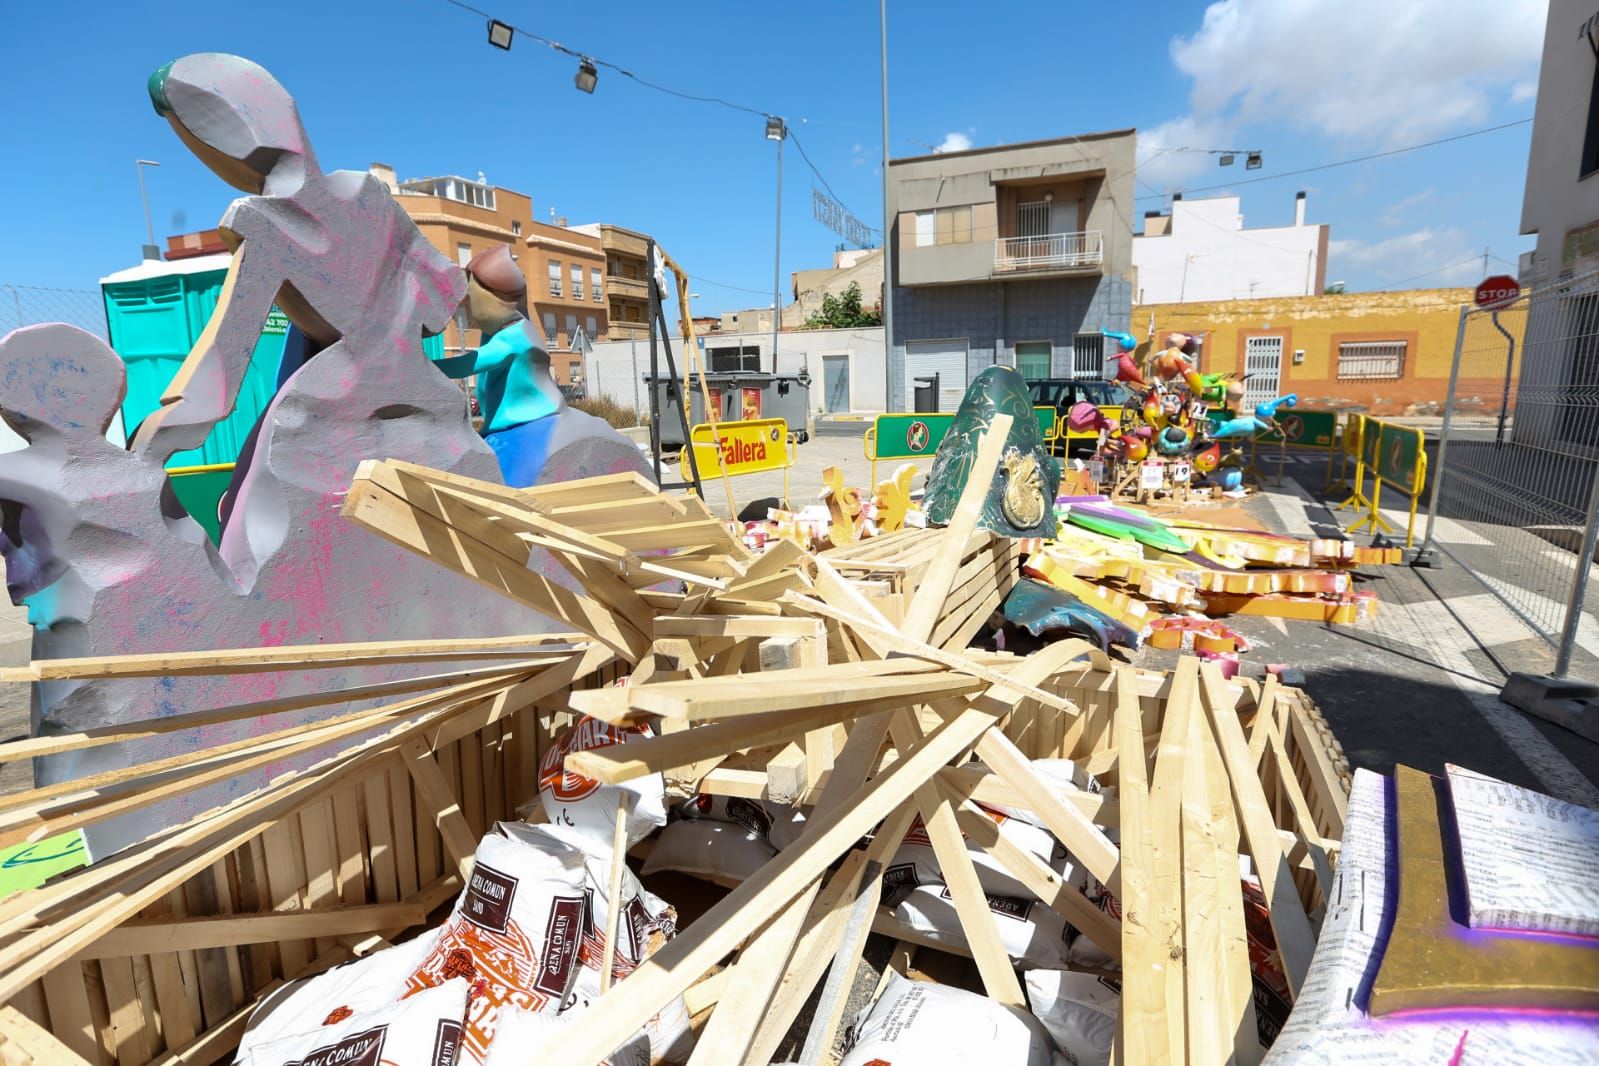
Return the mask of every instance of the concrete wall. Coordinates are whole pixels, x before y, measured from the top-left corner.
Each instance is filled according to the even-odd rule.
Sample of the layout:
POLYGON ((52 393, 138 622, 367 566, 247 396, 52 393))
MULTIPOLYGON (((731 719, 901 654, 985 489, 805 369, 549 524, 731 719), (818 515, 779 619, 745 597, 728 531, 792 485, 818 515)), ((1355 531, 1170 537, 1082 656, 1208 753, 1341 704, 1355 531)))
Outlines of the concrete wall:
MULTIPOLYGON (((788 375, 806 368, 812 380, 810 394, 812 412, 819 411, 823 404, 823 355, 846 355, 850 356, 851 410, 861 412, 881 412, 884 408, 883 331, 881 327, 853 329, 781 332, 778 337, 778 371, 788 375)), ((635 341, 608 341, 595 344, 587 359, 589 396, 606 396, 625 406, 647 411, 649 399, 641 377, 650 371, 648 337, 635 341)), ((770 368, 771 333, 716 332, 704 338, 710 348, 723 345, 760 348, 762 369, 770 368)), ((671 338, 680 375, 687 367, 680 337, 671 338)), ((661 356, 662 373, 665 369, 664 351, 661 356)))
POLYGON ((1161 235, 1141 235, 1133 238, 1133 262, 1137 269, 1135 300, 1148 304, 1316 295, 1324 289, 1327 226, 1305 224, 1244 230, 1239 197, 1218 197, 1209 199, 1177 201, 1161 235))
POLYGON ((1581 177, 1581 159, 1597 60, 1582 27, 1596 12, 1593 0, 1550 0, 1522 211, 1521 232, 1538 234, 1533 272, 1552 282, 1567 272, 1582 273, 1599 267, 1599 176, 1581 177), (1587 235, 1575 233, 1592 227, 1587 235))
POLYGON ((1014 349, 1017 342, 1050 341, 1052 345, 1052 375, 1071 376, 1074 339, 1078 333, 1096 333, 1101 329, 1128 330, 1129 283, 1120 277, 1051 279, 954 286, 896 288, 893 312, 895 337, 892 384, 895 410, 909 410, 903 357, 906 341, 966 339, 968 347, 968 381, 990 364, 1015 366, 1014 349))
MULTIPOLYGON (((1358 408, 1377 415, 1441 413, 1453 359, 1460 307, 1472 301, 1472 289, 1454 288, 1286 298, 1134 306, 1132 313, 1135 335, 1145 338, 1153 321, 1155 345, 1162 346, 1165 335, 1174 331, 1203 335, 1203 371, 1242 373, 1246 341, 1251 337, 1278 336, 1283 338, 1282 392, 1298 392, 1302 405, 1314 407, 1358 408), (1405 341, 1406 349, 1402 374, 1398 379, 1340 380, 1337 375, 1339 345, 1344 342, 1405 341), (1296 352, 1303 352, 1303 361, 1296 363, 1296 352)), ((1462 411, 1496 412, 1503 386, 1502 361, 1485 358, 1473 361, 1464 371, 1458 390, 1462 411)), ((1520 319, 1506 319, 1506 325, 1517 332, 1520 319)), ((1149 346, 1146 341, 1137 354, 1143 359, 1149 346)))
POLYGON ((1058 190, 1062 196, 1080 197, 1086 209, 1079 214, 1079 228, 1103 231, 1105 276, 1127 276, 1132 269, 1132 218, 1136 139, 1130 129, 1055 140, 939 154, 891 161, 891 199, 896 231, 896 283, 900 285, 943 284, 985 280, 993 275, 994 239, 1012 234, 1005 207, 1008 187, 1024 185, 1029 194, 1058 190), (973 240, 969 243, 915 247, 914 220, 906 217, 919 210, 973 205, 973 240))

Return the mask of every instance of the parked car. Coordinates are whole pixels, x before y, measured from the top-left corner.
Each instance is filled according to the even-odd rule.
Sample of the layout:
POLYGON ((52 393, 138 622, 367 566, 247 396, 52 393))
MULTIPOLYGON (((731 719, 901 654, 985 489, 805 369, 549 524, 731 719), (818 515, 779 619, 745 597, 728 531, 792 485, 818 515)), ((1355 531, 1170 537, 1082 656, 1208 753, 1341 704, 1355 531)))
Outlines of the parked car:
MULTIPOLYGON (((1082 401, 1092 402, 1111 420, 1120 421, 1123 406, 1132 396, 1131 391, 1121 384, 1099 379, 1046 378, 1029 381, 1031 401, 1035 407, 1045 406, 1055 408, 1058 418, 1064 419, 1073 406, 1082 401)), ((1098 436, 1094 431, 1072 431, 1067 429, 1063 440, 1056 443, 1056 453, 1074 456, 1091 452, 1098 436)))

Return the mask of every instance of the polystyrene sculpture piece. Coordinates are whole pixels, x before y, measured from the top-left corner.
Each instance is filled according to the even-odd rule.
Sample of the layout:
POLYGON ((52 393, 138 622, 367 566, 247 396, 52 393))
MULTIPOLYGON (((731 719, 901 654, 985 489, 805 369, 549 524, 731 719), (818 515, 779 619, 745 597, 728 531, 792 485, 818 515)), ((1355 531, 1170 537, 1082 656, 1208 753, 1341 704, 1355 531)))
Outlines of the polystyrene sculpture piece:
MULTIPOLYGON (((0 541, 13 600, 29 605, 35 659, 328 642, 528 633, 551 629, 551 621, 379 539, 339 517, 342 498, 361 459, 394 457, 490 481, 500 480, 495 456, 471 426, 460 390, 426 360, 420 341, 448 323, 467 287, 461 270, 429 246, 386 189, 364 172, 320 171, 290 95, 260 66, 238 57, 206 53, 176 60, 150 80, 156 108, 208 167, 249 195, 231 205, 220 228, 234 255, 217 310, 164 399, 123 453, 100 436, 123 391, 123 366, 99 339, 67 326, 30 327, 0 339, 0 415, 28 444, 0 462, 0 541), (174 451, 196 445, 230 412, 269 307, 276 303, 313 342, 316 352, 284 381, 241 460, 235 502, 219 546, 213 547, 171 494, 162 464, 174 451)), ((426 667, 392 666, 223 676, 48 682, 34 686, 34 732, 56 733, 367 684, 428 671, 426 667)), ((52 784, 343 713, 366 704, 343 703, 39 759, 38 783, 52 784)), ((96 859, 149 832, 253 789, 292 765, 272 766, 90 829, 89 850, 96 859)), ((529 565, 568 585, 576 582, 537 552, 529 565)))
POLYGON ((467 265, 467 311, 487 340, 475 352, 435 360, 434 365, 452 379, 475 375, 484 419, 483 435, 497 458, 507 484, 522 487, 632 468, 650 477, 638 448, 603 420, 569 407, 552 375, 546 341, 538 325, 527 315, 526 280, 505 246, 497 246, 474 257, 467 265))

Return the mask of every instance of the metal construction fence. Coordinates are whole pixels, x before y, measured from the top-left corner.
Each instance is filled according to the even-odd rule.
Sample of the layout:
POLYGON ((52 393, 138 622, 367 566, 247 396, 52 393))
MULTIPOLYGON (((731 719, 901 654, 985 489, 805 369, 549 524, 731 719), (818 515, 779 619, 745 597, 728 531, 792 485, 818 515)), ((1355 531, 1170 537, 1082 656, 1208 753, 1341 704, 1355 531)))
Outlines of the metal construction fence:
POLYGON ((1423 546, 1444 553, 1471 574, 1554 651, 1553 675, 1565 674, 1582 613, 1594 543, 1599 463, 1599 272, 1595 272, 1543 287, 1494 310, 1462 308, 1423 546))
POLYGON ((62 289, 0 282, 0 337, 22 326, 54 322, 62 322, 77 326, 104 339, 108 337, 104 303, 99 290, 62 289))

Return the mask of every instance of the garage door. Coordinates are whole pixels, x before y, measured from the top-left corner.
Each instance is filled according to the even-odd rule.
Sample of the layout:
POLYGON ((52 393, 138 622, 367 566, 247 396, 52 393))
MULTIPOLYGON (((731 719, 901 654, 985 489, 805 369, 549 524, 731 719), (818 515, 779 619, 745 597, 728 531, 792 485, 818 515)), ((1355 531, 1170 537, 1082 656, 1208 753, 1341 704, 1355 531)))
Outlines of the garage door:
POLYGON ((911 341, 906 344, 905 409, 913 408, 915 378, 939 375, 939 411, 955 412, 967 390, 968 342, 963 340, 911 341))

